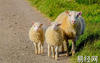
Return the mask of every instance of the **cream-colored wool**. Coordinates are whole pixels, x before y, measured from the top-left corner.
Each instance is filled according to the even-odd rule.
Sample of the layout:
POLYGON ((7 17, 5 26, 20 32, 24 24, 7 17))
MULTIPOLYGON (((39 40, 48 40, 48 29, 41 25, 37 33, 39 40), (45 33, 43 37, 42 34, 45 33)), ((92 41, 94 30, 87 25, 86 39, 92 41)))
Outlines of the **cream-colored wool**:
POLYGON ((30 40, 36 43, 37 43, 41 42, 43 45, 44 41, 44 35, 42 27, 40 30, 36 31, 35 32, 33 27, 32 26, 29 32, 29 34, 30 40))
POLYGON ((73 25, 72 25, 68 19, 68 18, 65 12, 62 13, 57 17, 55 21, 59 23, 62 23, 60 27, 61 27, 61 29, 67 34, 65 35, 69 37, 67 38, 74 38, 76 36, 76 32, 73 25))
POLYGON ((43 49, 44 39, 44 35, 43 31, 42 24, 38 23, 34 23, 34 24, 29 31, 29 36, 30 40, 34 43, 35 50, 35 54, 39 54, 43 53, 43 49), (36 29, 36 30, 35 31, 35 29, 36 29))
POLYGON ((64 35, 62 29, 58 26, 54 24, 53 24, 47 28, 45 35, 46 41, 48 45, 48 56, 51 56, 51 48, 52 50, 52 57, 56 59, 56 61, 59 54, 58 53, 59 46, 63 44, 64 39, 64 35), (54 26, 54 27, 53 28, 53 26, 54 26), (56 29, 56 30, 55 31, 55 29, 56 29))
POLYGON ((65 35, 72 39, 73 38, 74 38, 78 35, 82 34, 84 31, 85 26, 84 21, 82 17, 79 17, 78 21, 79 20, 75 25, 73 25, 71 24, 68 18, 68 16, 66 12, 64 12, 60 14, 55 20, 56 22, 61 23, 62 23, 61 28, 62 30, 63 28, 63 31, 67 34, 65 35))

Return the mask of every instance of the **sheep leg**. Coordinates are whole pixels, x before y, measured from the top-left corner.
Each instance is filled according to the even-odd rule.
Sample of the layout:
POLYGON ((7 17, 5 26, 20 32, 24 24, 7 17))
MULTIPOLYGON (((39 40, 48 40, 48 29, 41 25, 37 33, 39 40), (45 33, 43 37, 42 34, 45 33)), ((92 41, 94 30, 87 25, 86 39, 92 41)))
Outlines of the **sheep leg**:
POLYGON ((63 42, 61 46, 61 51, 64 52, 64 47, 63 42))
POLYGON ((43 44, 41 44, 41 54, 43 54, 44 53, 43 44))
POLYGON ((75 47, 76 43, 75 45, 76 41, 74 39, 72 42, 72 56, 74 56, 75 52, 75 47))
POLYGON ((55 51, 55 60, 59 59, 58 58, 58 48, 60 47, 56 46, 55 51))
POLYGON ((48 45, 48 55, 50 58, 51 54, 51 47, 52 46, 48 45))
POLYGON ((69 56, 69 43, 67 39, 66 41, 66 46, 67 44, 66 51, 66 56, 69 56))
POLYGON ((38 44, 34 43, 35 50, 35 54, 38 54, 38 50, 37 45, 38 44))
POLYGON ((41 43, 39 41, 38 46, 38 54, 42 53, 41 52, 41 47, 40 49, 41 43))
POLYGON ((65 37, 66 45, 66 56, 69 56, 69 43, 67 37, 65 37))
POLYGON ((52 58, 55 58, 55 50, 54 46, 51 47, 52 51, 52 58))

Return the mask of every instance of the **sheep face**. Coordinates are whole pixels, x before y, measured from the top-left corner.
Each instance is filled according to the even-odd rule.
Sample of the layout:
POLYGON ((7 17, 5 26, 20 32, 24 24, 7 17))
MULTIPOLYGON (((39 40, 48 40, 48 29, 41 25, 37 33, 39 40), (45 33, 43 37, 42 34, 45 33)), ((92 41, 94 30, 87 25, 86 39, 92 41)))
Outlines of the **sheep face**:
POLYGON ((68 19, 70 20, 71 24, 75 24, 80 20, 78 20, 82 13, 80 12, 72 11, 68 11, 66 12, 68 15, 68 19))
POLYGON ((43 24, 38 23, 34 23, 33 26, 34 31, 39 31, 43 24))

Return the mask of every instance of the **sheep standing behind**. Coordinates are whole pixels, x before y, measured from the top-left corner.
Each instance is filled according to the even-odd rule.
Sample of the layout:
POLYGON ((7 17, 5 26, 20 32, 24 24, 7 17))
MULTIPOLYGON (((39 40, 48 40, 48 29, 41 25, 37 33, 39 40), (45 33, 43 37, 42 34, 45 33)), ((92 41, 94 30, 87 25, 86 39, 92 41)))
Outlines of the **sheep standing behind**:
MULTIPOLYGON (((65 35, 67 38, 66 38, 68 40, 68 39, 72 39, 72 55, 74 55, 75 54, 75 44, 77 39, 78 39, 79 36, 82 34, 83 34, 85 28, 85 23, 84 20, 81 15, 82 13, 81 12, 76 12, 76 11, 66 11, 60 14, 59 16, 54 20, 59 23, 62 23, 61 26, 60 25, 61 29, 65 32, 66 35, 65 35)), ((68 47, 68 41, 66 42, 67 43, 67 47, 68 47)), ((68 48, 67 48, 68 49, 68 48)), ((68 50, 67 50, 68 51, 68 50)), ((68 54, 67 55, 68 55, 68 54)))
POLYGON ((51 49, 52 51, 53 56, 52 57, 56 59, 57 61, 58 55, 58 51, 60 44, 61 46, 64 40, 63 32, 62 31, 60 27, 58 27, 62 24, 55 23, 55 22, 51 24, 52 25, 48 27, 45 34, 46 41, 48 45, 48 56, 52 56, 51 55, 51 49))
POLYGON ((43 53, 43 49, 44 39, 44 35, 42 26, 43 24, 38 23, 34 23, 30 30, 29 31, 29 36, 30 40, 34 43, 35 50, 35 54, 42 54, 43 53))

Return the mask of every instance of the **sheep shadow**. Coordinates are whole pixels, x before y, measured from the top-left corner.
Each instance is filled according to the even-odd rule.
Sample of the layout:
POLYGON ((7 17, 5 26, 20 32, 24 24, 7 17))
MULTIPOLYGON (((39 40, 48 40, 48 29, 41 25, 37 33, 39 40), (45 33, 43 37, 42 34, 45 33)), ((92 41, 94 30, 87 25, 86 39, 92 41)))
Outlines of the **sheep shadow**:
MULTIPOLYGON (((76 53, 80 51, 80 50, 84 48, 84 44, 85 45, 88 43, 92 44, 95 40, 100 39, 100 32, 95 32, 93 33, 86 33, 79 37, 79 40, 77 40, 76 45, 76 53)), ((69 51, 68 49, 69 53, 69 57, 70 56, 73 54, 71 52, 72 44, 69 45, 69 51)), ((66 51, 62 52, 59 52, 59 54, 66 54, 66 51)))
MULTIPOLYGON (((83 48, 85 44, 90 43, 92 43, 96 40, 100 38, 100 33, 98 32, 94 32, 96 33, 85 34, 79 38, 79 40, 75 43, 79 42, 78 46, 77 44, 76 47, 76 52, 78 52, 83 48)), ((70 45, 70 47, 71 47, 71 46, 70 45)))

